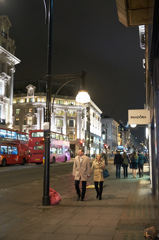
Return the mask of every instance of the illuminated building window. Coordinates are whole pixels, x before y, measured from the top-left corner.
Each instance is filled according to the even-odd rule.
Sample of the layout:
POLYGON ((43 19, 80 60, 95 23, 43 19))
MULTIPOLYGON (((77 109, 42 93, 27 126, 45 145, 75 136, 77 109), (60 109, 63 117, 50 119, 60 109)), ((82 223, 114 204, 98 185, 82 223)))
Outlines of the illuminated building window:
POLYGON ((56 118, 56 126, 58 127, 62 127, 63 125, 63 119, 60 119, 56 118))
POLYGON ((29 98, 29 102, 33 102, 33 98, 29 98))
POLYGON ((28 117, 28 125, 32 125, 32 117, 28 117))
POLYGON ((15 121, 15 125, 19 125, 19 118, 16 118, 15 121))
POLYGON ((75 135, 74 131, 70 131, 68 134, 69 140, 74 140, 74 135, 75 135))
POLYGON ((68 101, 68 105, 75 105, 75 101, 68 101))
POLYGON ((16 114, 20 114, 20 109, 16 109, 16 114))
POLYGON ((76 112, 74 111, 68 111, 67 114, 67 116, 74 116, 75 117, 76 116, 76 112))
POLYGON ((20 99, 16 99, 16 103, 20 103, 20 99))
POLYGON ((32 113, 32 108, 30 108, 29 111, 29 113, 32 113))

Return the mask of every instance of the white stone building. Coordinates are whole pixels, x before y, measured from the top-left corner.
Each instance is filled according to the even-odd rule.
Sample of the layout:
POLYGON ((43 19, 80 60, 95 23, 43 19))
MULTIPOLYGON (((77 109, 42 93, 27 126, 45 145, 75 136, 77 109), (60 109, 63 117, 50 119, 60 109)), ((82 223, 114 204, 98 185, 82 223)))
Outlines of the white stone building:
POLYGON ((102 117, 102 132, 103 144, 106 144, 107 146, 107 151, 111 153, 115 151, 118 144, 118 125, 119 125, 114 119, 104 115, 102 117))
MULTIPOLYGON (((73 155, 77 154, 79 146, 81 145, 80 140, 84 140, 82 144, 85 148, 85 151, 89 154, 97 153, 101 152, 102 145, 101 130, 101 115, 102 111, 97 107, 93 101, 88 104, 80 104, 76 102, 74 97, 60 96, 58 95, 55 100, 54 106, 54 110, 51 115, 51 131, 60 132, 69 136, 70 144, 73 155)), ((13 125, 14 129, 27 132, 34 129, 43 129, 44 119, 44 115, 46 103, 46 94, 42 93, 36 93, 36 87, 30 84, 26 87, 27 91, 27 94, 14 94, 13 113, 14 118, 13 125)), ((53 95, 51 101, 53 103, 53 95)))
POLYGON ((1 30, 0 37, 0 126, 3 127, 12 127, 12 120, 13 100, 13 91, 14 79, 15 65, 20 63, 19 59, 15 57, 15 41, 9 37, 9 30, 11 26, 11 24, 7 16, 0 16, 0 32, 1 30))

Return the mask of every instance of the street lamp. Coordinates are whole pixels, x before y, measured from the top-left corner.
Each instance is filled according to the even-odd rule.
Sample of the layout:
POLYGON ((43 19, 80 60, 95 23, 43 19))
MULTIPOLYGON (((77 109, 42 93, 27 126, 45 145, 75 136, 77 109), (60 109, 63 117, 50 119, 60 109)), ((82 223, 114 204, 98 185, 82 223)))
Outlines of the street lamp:
MULTIPOLYGON (((46 111, 44 125, 44 129, 45 149, 45 155, 44 176, 43 192, 42 205, 46 206, 50 205, 49 189, 50 181, 49 183, 50 177, 50 136, 51 120, 50 122, 51 114, 51 87, 52 87, 51 83, 51 79, 52 51, 52 25, 53 5, 53 0, 49 0, 49 7, 48 9, 46 0, 43 0, 44 4, 45 12, 45 23, 48 24, 48 38, 47 65, 46 86, 46 111)), ((85 90, 83 91, 82 92, 82 88, 85 88, 85 72, 82 72, 81 78, 81 89, 78 95, 77 101, 80 102, 85 103, 90 101, 90 98, 88 94, 85 90), (85 99, 83 96, 84 93, 85 99)), ((70 82, 78 79, 71 79, 62 85, 57 91, 54 97, 53 104, 53 108, 55 99, 56 96, 63 86, 64 86, 70 82)))

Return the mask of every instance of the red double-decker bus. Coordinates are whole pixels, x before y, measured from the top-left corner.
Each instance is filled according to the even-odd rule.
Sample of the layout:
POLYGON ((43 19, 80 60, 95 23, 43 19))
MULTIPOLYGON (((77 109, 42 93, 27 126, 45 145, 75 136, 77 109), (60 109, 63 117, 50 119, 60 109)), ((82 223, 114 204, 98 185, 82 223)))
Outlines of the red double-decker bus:
POLYGON ((20 164, 24 165, 27 161, 28 155, 28 134, 23 132, 17 131, 11 130, 13 129, 8 129, 0 128, 0 165, 3 166, 14 164, 20 164))
MULTIPOLYGON (((50 132, 50 161, 51 163, 60 162, 65 162, 70 160, 70 144, 68 140, 68 136, 63 134, 52 132, 50 132)), ((39 164, 43 163, 44 159, 45 148, 44 137, 44 130, 33 130, 29 132, 29 142, 28 142, 30 158, 29 156, 28 161, 30 163, 34 163, 39 164)))

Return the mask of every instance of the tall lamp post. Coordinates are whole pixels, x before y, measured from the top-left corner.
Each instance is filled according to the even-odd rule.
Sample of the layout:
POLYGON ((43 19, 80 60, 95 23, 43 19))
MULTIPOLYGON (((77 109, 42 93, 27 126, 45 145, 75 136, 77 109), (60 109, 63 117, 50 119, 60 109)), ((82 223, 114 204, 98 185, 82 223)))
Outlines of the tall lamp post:
POLYGON ((49 0, 49 2, 48 7, 46 0, 43 0, 45 9, 45 22, 48 26, 48 37, 47 56, 47 64, 46 83, 46 110, 44 124, 44 128, 45 148, 45 156, 44 175, 44 183, 43 192, 42 205, 47 206, 50 204, 49 191, 49 180, 50 164, 49 166, 50 160, 50 126, 51 106, 51 75, 52 55, 52 26, 53 6, 53 0, 49 0))

